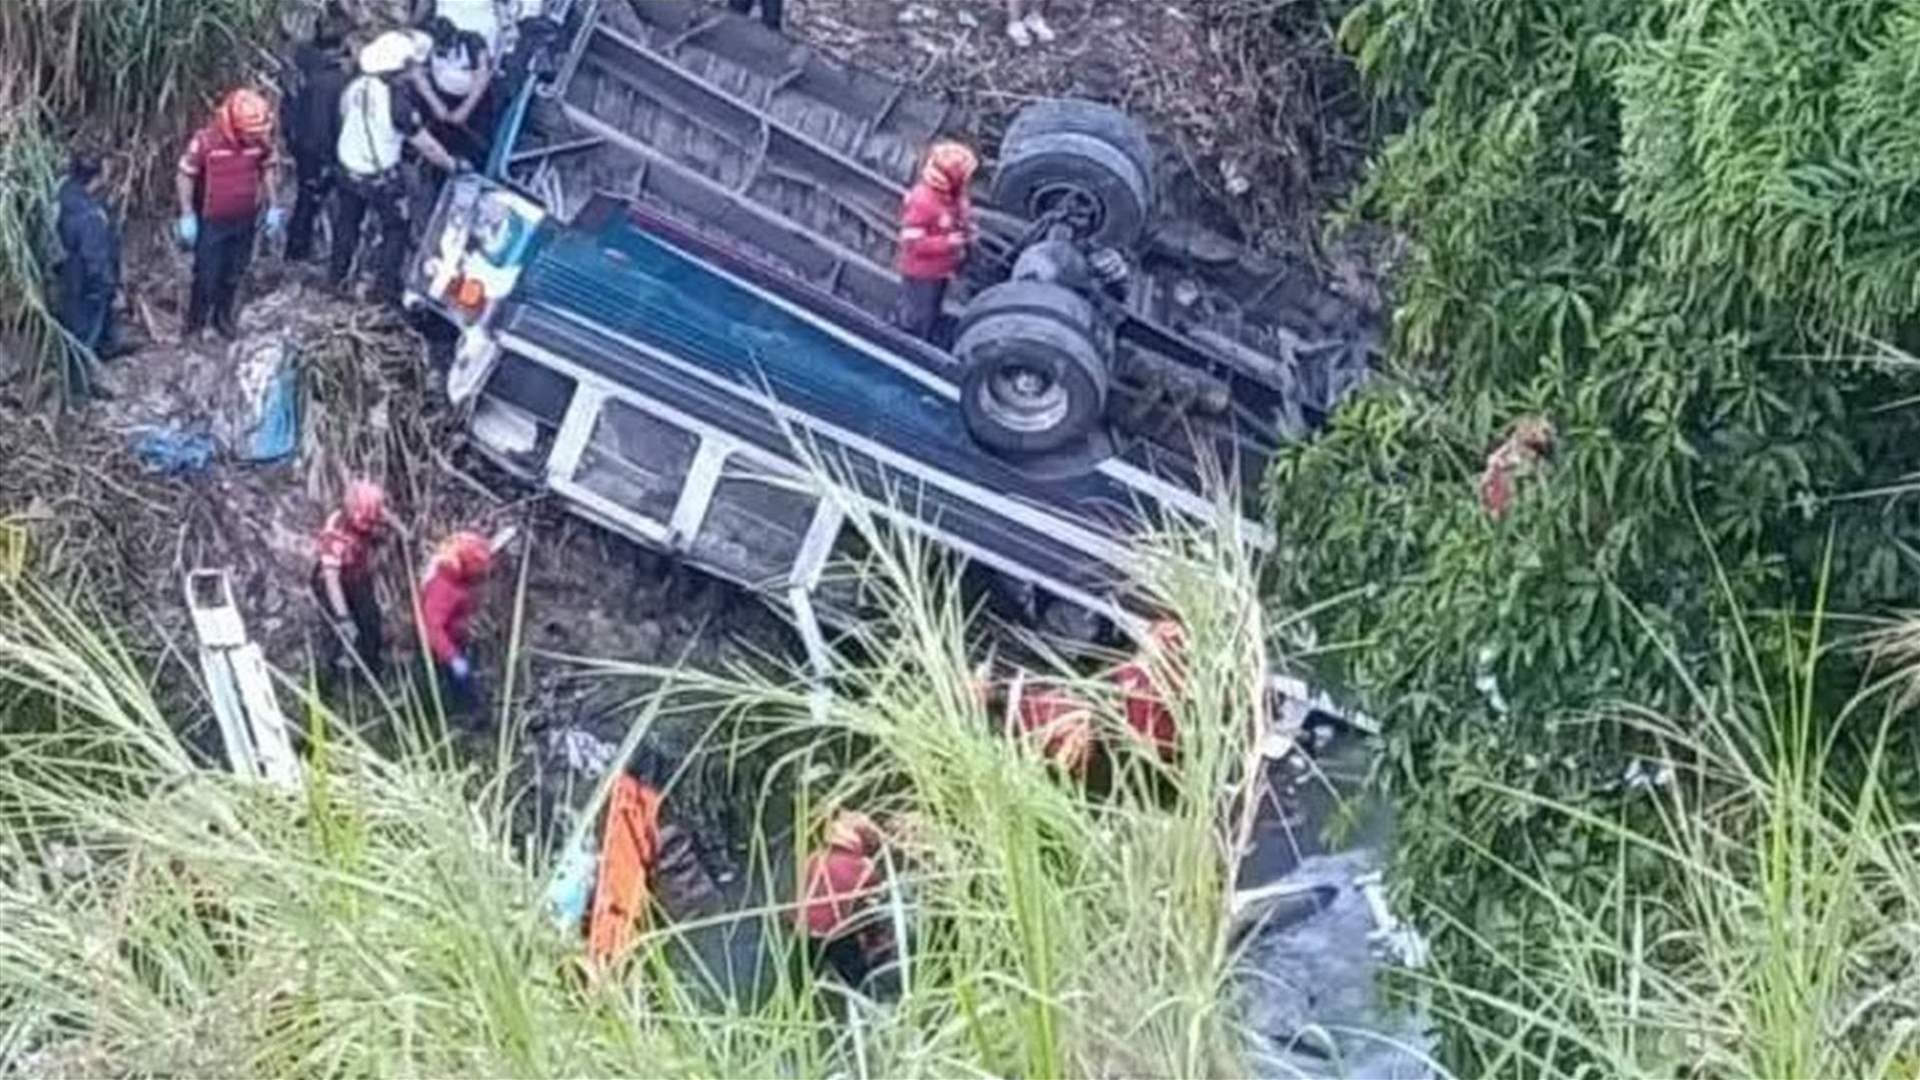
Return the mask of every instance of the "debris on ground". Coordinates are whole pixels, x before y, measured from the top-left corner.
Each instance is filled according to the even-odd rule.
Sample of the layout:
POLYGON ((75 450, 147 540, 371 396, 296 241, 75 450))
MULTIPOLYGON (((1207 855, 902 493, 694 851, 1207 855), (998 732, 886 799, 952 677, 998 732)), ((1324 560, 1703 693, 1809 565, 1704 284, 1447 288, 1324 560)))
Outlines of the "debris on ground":
MULTIPOLYGON (((1231 222, 1208 221, 1267 254, 1321 250, 1321 215, 1349 190, 1371 143, 1372 110, 1352 64, 1333 38, 1337 18, 1326 0, 1279 3, 1267 0, 1052 0, 1046 11, 1057 40, 1023 49, 1006 37, 1004 4, 903 2, 899 0, 808 0, 792 3, 791 32, 844 59, 916 86, 945 89, 983 126, 968 134, 993 147, 1018 109, 1039 98, 1070 96, 1110 102, 1148 122, 1181 162, 1185 182, 1170 192, 1182 214, 1202 213, 1209 202, 1230 207, 1231 222)), ((1326 252, 1327 261, 1364 269, 1374 260, 1364 246, 1360 253, 1326 252)))

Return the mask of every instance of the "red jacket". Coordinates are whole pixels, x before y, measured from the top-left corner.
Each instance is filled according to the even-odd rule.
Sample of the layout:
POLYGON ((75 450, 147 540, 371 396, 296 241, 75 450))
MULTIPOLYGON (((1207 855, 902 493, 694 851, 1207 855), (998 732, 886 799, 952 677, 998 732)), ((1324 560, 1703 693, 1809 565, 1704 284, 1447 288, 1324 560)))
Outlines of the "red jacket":
POLYGON ((227 222, 249 220, 261 210, 264 196, 266 171, 276 166, 271 146, 228 138, 217 122, 210 122, 193 135, 178 163, 178 172, 196 180, 198 189, 196 206, 200 215, 209 221, 227 222))
POLYGON ((475 591, 470 583, 456 578, 441 565, 436 564, 422 587, 420 597, 420 617, 429 650, 436 661, 443 664, 451 661, 454 656, 464 651, 468 642, 468 624, 476 608, 475 591))
POLYGON ((810 937, 827 939, 844 936, 850 920, 869 905, 880 883, 880 871, 873 858, 858 850, 835 847, 809 855, 804 870, 802 904, 796 920, 810 937))
POLYGON ((970 202, 965 188, 951 194, 937 190, 921 182, 911 187, 903 200, 897 269, 905 277, 924 280, 950 278, 957 272, 965 257, 971 226, 970 202))
POLYGON ((1171 760, 1177 748, 1177 730, 1175 720, 1152 676, 1143 662, 1136 659, 1125 664, 1115 671, 1113 679, 1122 692, 1126 722, 1136 735, 1151 743, 1163 760, 1171 760))
POLYGON ((371 538, 348 527, 342 512, 336 510, 329 515, 315 542, 317 560, 320 566, 337 571, 343 580, 354 580, 366 578, 370 571, 370 552, 371 538))
POLYGON ((1050 761, 1077 777, 1084 777, 1091 757, 1093 737, 1092 713, 1087 703, 1068 692, 1031 684, 1022 692, 1017 712, 1017 721, 1023 735, 1041 741, 1041 753, 1050 761))

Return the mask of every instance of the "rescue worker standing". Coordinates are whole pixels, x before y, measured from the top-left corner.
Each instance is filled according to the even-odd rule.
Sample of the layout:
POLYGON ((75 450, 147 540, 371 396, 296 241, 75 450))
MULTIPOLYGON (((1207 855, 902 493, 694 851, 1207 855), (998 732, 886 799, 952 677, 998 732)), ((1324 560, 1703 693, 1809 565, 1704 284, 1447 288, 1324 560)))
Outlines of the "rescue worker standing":
POLYGON ((949 283, 965 261, 969 245, 974 237, 969 188, 979 159, 970 148, 955 142, 938 142, 930 148, 919 179, 903 199, 897 268, 902 277, 895 315, 896 326, 915 336, 931 342, 949 283))
POLYGON ((480 702, 470 654, 470 621, 477 608, 477 593, 491 568, 492 552, 487 537, 463 530, 450 536, 437 551, 421 589, 419 617, 421 630, 445 696, 445 707, 450 716, 466 717, 476 710, 480 702))
POLYGON ((69 391, 77 397, 110 398, 94 376, 93 363, 113 356, 117 347, 113 306, 121 275, 120 239, 109 212, 96 192, 102 170, 98 157, 78 151, 71 157, 66 177, 58 190, 56 230, 63 253, 59 268, 58 320, 76 343, 68 348, 69 391))
POLYGON ((285 215, 275 204, 277 163, 273 146, 273 113, 266 99, 256 90, 242 88, 232 91, 221 103, 212 120, 193 135, 178 163, 176 189, 180 214, 175 235, 194 255, 191 293, 185 325, 186 336, 202 331, 209 321, 224 337, 234 337, 238 291, 252 257, 256 228, 264 208, 267 232, 278 233, 285 215))
POLYGON ((811 965, 829 965, 850 988, 859 989, 873 970, 892 956, 891 928, 873 910, 883 881, 878 857, 884 839, 878 827, 867 815, 854 811, 840 811, 830 820, 823 836, 824 848, 808 855, 803 868, 801 901, 794 919, 805 940, 811 965))
POLYGON ((375 266, 376 287, 383 300, 399 301, 409 231, 406 187, 400 169, 403 146, 410 145, 432 163, 451 173, 461 166, 425 128, 423 114, 409 79, 413 68, 425 58, 428 48, 407 32, 393 30, 374 39, 358 53, 359 75, 347 84, 341 98, 341 125, 336 150, 340 173, 329 275, 337 289, 347 289, 363 221, 370 211, 379 219, 381 238, 375 266))
POLYGON ((340 508, 329 515, 316 541, 316 561, 312 578, 312 587, 328 624, 321 642, 322 672, 330 677, 341 664, 343 642, 350 642, 354 654, 372 679, 378 679, 384 671, 384 640, 381 615, 374 589, 372 550, 379 542, 386 517, 386 495, 379 485, 363 480, 348 485, 340 508))
POLYGON ((314 226, 334 185, 341 119, 340 100, 347 78, 339 35, 323 30, 314 40, 295 49, 294 65, 298 75, 298 87, 282 101, 282 125, 295 166, 298 188, 287 236, 286 259, 301 262, 311 257, 314 226))

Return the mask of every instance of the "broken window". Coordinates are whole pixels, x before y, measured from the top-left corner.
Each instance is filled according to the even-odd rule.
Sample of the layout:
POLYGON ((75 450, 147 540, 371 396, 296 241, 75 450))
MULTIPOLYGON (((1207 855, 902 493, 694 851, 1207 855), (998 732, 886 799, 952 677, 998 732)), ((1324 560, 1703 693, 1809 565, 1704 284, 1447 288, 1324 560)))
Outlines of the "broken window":
POLYGON ((803 481, 770 473, 737 456, 731 456, 689 550, 693 556, 727 570, 748 581, 766 584, 785 579, 798 557, 818 501, 803 481))
POLYGON ((621 402, 610 400, 603 404, 590 439, 584 449, 574 479, 581 487, 661 524, 669 523, 699 443, 698 436, 621 402))

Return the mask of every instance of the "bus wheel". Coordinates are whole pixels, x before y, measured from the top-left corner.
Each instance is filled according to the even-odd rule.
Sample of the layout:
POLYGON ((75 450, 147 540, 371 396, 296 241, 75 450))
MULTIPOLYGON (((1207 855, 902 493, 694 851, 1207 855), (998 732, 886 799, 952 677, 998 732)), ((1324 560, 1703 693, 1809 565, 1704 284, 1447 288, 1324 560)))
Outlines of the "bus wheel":
POLYGON ((992 188, 993 203, 1008 211, 1035 220, 1052 211, 1063 211, 1074 221, 1079 237, 1096 245, 1131 249, 1145 230, 1153 202, 1153 154, 1141 125, 1116 108, 1090 102, 1064 99, 1038 102, 1021 110, 1003 138, 992 188))
POLYGON ((995 452, 1019 455, 1044 454, 1063 449, 1090 436, 1105 415, 1109 379, 1107 362, 1096 342, 1092 310, 1086 300, 1064 287, 1045 282, 1012 281, 983 290, 968 306, 952 351, 962 363, 961 408, 971 435, 995 452))

